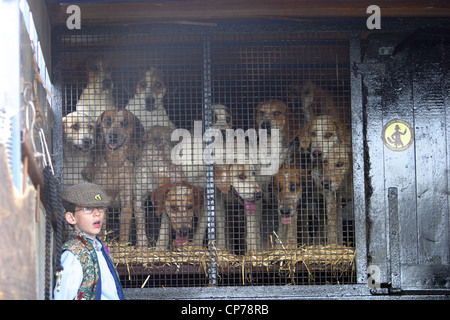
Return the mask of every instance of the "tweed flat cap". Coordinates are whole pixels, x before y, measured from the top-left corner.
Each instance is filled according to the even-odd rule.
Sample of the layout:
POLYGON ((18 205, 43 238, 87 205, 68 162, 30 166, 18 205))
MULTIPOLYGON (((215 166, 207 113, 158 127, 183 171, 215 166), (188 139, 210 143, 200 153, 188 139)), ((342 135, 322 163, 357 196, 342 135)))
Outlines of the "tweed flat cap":
POLYGON ((64 189, 62 193, 62 198, 67 201, 81 207, 107 207, 110 202, 110 198, 102 188, 98 185, 86 182, 83 182, 78 184, 70 186, 64 189))

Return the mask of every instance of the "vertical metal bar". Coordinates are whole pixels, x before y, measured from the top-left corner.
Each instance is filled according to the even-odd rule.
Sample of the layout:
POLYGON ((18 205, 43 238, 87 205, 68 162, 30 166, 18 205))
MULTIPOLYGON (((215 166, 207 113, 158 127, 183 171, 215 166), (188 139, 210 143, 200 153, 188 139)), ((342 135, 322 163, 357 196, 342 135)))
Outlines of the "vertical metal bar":
POLYGON ((53 133, 52 142, 53 140, 52 152, 54 163, 54 175, 63 186, 63 140, 62 117, 62 109, 63 105, 62 96, 62 65, 61 42, 62 33, 60 29, 55 28, 52 33, 52 75, 53 83, 52 90, 53 97, 52 101, 53 117, 53 124, 52 128, 53 133))
POLYGON ((367 251, 366 210, 365 169, 364 155, 365 151, 364 142, 364 120, 362 78, 361 74, 358 70, 361 60, 361 42, 360 33, 356 32, 351 35, 350 40, 350 65, 351 71, 350 75, 351 87, 352 132, 353 164, 353 204, 356 252, 356 276, 357 283, 363 283, 367 281, 367 251))
MULTIPOLYGON (((214 174, 214 169, 213 164, 208 164, 206 168, 206 205, 208 237, 208 242, 210 255, 209 276, 209 285, 217 285, 217 262, 216 249, 216 231, 215 208, 215 197, 214 174)), ((211 85, 212 87, 211 78, 211 44, 210 35, 205 35, 203 42, 203 122, 205 131, 212 128, 212 118, 211 85)), ((206 145, 212 144, 212 139, 210 138, 206 141, 206 145)))
POLYGON ((399 216, 398 199, 398 187, 388 187, 388 198, 389 220, 389 250, 390 264, 391 286, 393 290, 401 288, 400 252, 399 236, 399 221, 398 214, 399 216))

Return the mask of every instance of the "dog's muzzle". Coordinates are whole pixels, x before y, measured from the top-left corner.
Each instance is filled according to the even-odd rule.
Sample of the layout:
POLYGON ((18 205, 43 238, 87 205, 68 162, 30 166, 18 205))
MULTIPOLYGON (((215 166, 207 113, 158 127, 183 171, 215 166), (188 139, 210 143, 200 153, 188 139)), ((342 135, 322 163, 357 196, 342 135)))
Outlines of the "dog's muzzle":
POLYGON ((146 111, 152 112, 155 108, 156 102, 155 98, 151 97, 147 97, 145 100, 145 107, 146 111))
POLYGON ((249 200, 244 199, 233 187, 230 187, 235 196, 236 196, 245 207, 247 211, 247 213, 251 215, 255 214, 256 210, 256 202, 261 200, 263 198, 263 194, 262 191, 256 191, 253 196, 253 199, 249 200))
POLYGON ((111 90, 113 87, 113 83, 111 79, 108 78, 103 80, 103 90, 111 90))
POLYGON ((108 139, 107 144, 110 150, 115 150, 121 147, 123 143, 119 141, 119 134, 116 132, 112 132, 108 134, 108 139))
POLYGON ((262 122, 260 127, 262 128, 260 129, 266 129, 268 132, 269 135, 271 130, 271 125, 270 121, 265 120, 265 121, 262 122))
POLYGON ((279 211, 280 216, 281 220, 281 223, 287 225, 291 224, 292 216, 292 212, 290 209, 286 208, 280 208, 279 211))
POLYGON ((84 138, 83 137, 81 146, 77 146, 77 147, 80 151, 85 152, 89 151, 91 147, 93 144, 93 139, 89 138, 84 138))
POLYGON ((176 235, 174 243, 175 245, 175 247, 179 247, 189 242, 189 235, 191 230, 189 227, 185 226, 182 227, 176 231, 176 235))
POLYGON ((315 150, 311 152, 311 154, 313 158, 314 159, 318 160, 322 159, 322 152, 318 150, 315 150))

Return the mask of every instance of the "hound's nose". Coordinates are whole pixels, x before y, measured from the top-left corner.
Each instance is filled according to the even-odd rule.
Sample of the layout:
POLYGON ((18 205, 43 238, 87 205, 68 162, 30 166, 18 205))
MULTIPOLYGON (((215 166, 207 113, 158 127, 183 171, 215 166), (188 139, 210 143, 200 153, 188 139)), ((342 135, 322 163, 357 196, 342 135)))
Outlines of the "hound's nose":
POLYGON ((114 132, 113 132, 109 134, 109 140, 112 142, 116 142, 118 139, 118 134, 114 132))
POLYGON ((147 97, 145 100, 145 107, 147 111, 153 111, 155 107, 156 102, 155 98, 151 97, 147 97))
POLYGON ((254 197, 255 195, 255 200, 257 201, 262 199, 263 195, 262 191, 256 191, 254 197))
POLYGON ((84 147, 90 147, 92 145, 93 141, 91 138, 84 138, 82 141, 84 147))
POLYGON ((185 236, 189 235, 190 228, 188 227, 181 227, 178 231, 179 234, 183 236, 185 236))
POLYGON ((313 158, 316 159, 321 159, 322 157, 322 152, 318 150, 314 150, 312 153, 313 158))
POLYGON ((322 183, 323 188, 327 190, 331 190, 331 184, 329 180, 323 180, 322 183))
POLYGON ((279 211, 282 216, 289 216, 291 211, 289 210, 291 209, 285 208, 280 208, 279 211))
POLYGON ((268 121, 263 121, 261 125, 262 130, 263 129, 266 129, 270 131, 271 127, 271 123, 268 121))
POLYGON ((111 79, 107 78, 109 79, 104 79, 103 82, 103 88, 104 90, 108 90, 112 89, 112 87, 113 83, 111 79))

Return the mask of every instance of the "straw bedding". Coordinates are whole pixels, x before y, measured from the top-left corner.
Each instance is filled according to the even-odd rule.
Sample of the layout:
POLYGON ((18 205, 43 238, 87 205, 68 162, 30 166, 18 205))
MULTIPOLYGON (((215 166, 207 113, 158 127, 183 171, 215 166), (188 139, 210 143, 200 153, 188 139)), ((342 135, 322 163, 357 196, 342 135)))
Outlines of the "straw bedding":
POLYGON ((195 247, 189 244, 183 246, 182 250, 158 252, 151 247, 139 249, 127 243, 123 243, 114 241, 104 242, 107 245, 116 264, 123 264, 127 266, 132 265, 141 265, 145 268, 150 269, 174 266, 179 267, 183 265, 192 265, 200 267, 207 274, 211 261, 215 261, 218 268, 228 268, 232 267, 239 268, 243 270, 247 267, 256 267, 269 269, 275 266, 281 270, 294 271, 297 265, 302 264, 309 271, 309 267, 331 267, 335 270, 349 271, 354 269, 355 249, 350 247, 333 245, 307 246, 298 246, 296 250, 292 249, 275 249, 238 255, 226 251, 212 250, 202 247, 195 247))

